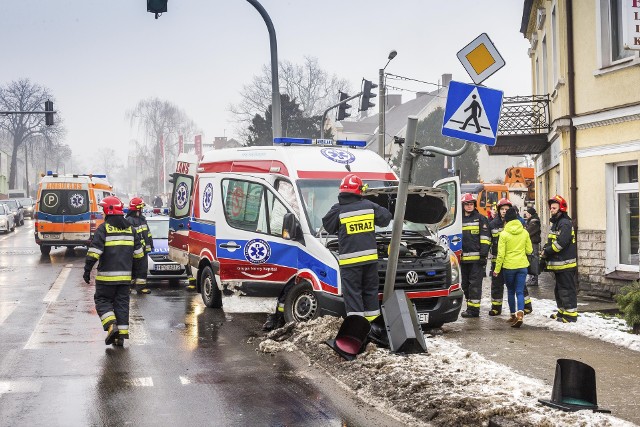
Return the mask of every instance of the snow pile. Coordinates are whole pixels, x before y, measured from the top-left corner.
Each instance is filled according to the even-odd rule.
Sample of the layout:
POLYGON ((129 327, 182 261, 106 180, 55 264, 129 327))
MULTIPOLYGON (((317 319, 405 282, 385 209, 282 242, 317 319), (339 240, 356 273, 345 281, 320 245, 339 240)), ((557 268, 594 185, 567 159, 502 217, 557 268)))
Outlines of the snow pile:
POLYGON ((403 414, 402 419, 413 418, 409 424, 423 423, 436 426, 451 425, 487 425, 491 419, 496 423, 529 426, 579 425, 584 426, 629 426, 634 425, 611 416, 584 411, 567 413, 538 404, 537 398, 550 398, 551 386, 540 381, 523 376, 505 366, 486 359, 477 353, 468 351, 441 337, 427 338, 428 354, 398 355, 369 343, 365 351, 353 362, 345 361, 323 342, 335 336, 342 320, 334 317, 326 316, 307 323, 289 324, 281 329, 271 332, 259 347, 262 352, 292 351, 296 348, 306 354, 312 364, 316 364, 368 402, 382 409, 403 414))
POLYGON ((239 295, 237 292, 231 295, 223 297, 223 305, 225 313, 274 313, 276 308, 277 301, 274 297, 269 298, 251 297, 239 295))

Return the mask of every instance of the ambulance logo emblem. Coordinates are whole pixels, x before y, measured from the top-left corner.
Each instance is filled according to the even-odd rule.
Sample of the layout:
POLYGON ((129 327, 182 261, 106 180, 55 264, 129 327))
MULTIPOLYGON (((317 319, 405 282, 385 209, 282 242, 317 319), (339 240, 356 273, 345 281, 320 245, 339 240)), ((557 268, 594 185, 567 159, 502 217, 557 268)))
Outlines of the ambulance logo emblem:
POLYGON ((332 161, 342 164, 350 164, 355 160, 355 156, 351 153, 345 150, 334 148, 325 148, 320 151, 325 157, 332 161))
POLYGON ((84 198, 81 194, 75 193, 70 196, 69 201, 70 205, 74 208, 77 209, 83 206, 84 204, 84 198))
POLYGON ((181 210, 184 209, 187 203, 188 199, 188 190, 187 185, 185 182, 181 182, 177 187, 175 197, 176 195, 176 204, 177 208, 181 210))
POLYGON ((210 183, 206 185, 203 195, 203 209, 205 213, 208 213, 212 205, 213 193, 213 187, 211 183, 210 183))
POLYGON ((264 263, 269 259, 271 254, 271 250, 269 244, 265 241, 261 239, 253 239, 246 243, 244 251, 246 259, 253 264, 260 264, 264 263))

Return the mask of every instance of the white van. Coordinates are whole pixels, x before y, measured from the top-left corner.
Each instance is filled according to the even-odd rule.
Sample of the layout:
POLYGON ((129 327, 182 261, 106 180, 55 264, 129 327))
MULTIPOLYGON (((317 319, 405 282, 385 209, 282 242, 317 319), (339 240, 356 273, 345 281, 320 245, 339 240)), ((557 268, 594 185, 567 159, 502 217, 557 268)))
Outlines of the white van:
MULTIPOLYGON (((226 287, 254 296, 277 296, 286 284, 290 286, 285 305, 285 320, 307 321, 322 314, 345 315, 337 256, 337 236, 329 236, 322 228, 322 218, 337 201, 339 183, 348 173, 355 173, 370 187, 367 197, 394 212, 397 177, 385 160, 370 150, 353 147, 365 143, 356 141, 334 141, 285 138, 276 138, 273 145, 215 150, 204 154, 199 162, 193 154, 181 154, 178 159, 170 208, 169 257, 175 261, 190 266, 205 304, 210 307, 222 307, 222 290, 226 287)), ((433 327, 456 320, 461 307, 462 295, 458 258, 461 247, 461 212, 458 205, 460 190, 459 179, 455 177, 438 181, 433 188, 413 187, 408 198, 402 242, 403 249, 398 264, 395 287, 404 290, 416 305, 420 323, 433 327)), ((380 297, 383 291, 391 232, 390 227, 376 230, 379 253, 380 297)))

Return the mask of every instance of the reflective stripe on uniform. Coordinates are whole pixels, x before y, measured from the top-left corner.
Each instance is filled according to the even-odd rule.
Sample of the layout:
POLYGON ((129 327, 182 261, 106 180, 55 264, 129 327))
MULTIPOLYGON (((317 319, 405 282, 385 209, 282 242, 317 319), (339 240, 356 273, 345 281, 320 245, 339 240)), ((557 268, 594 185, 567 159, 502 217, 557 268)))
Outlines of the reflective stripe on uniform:
POLYGON ((473 307, 480 308, 480 301, 478 300, 470 300, 468 301, 467 302, 467 306, 473 307))
POLYGON ((362 215, 369 214, 373 215, 374 211, 371 209, 361 209, 363 210, 359 210, 342 213, 338 216, 340 217, 342 223, 342 219, 345 218, 362 215))
POLYGON ((566 269, 573 268, 577 267, 577 261, 574 257, 573 259, 556 261, 547 261, 547 269, 550 270, 561 270, 566 269))
POLYGON ((90 247, 88 250, 88 252, 92 252, 99 256, 99 255, 103 253, 104 252, 100 249, 94 247, 90 247))
POLYGON ((100 255, 97 254, 89 251, 87 252, 87 256, 97 259, 99 259, 100 255))
POLYGON ((491 302, 492 306, 502 306, 502 300, 492 300, 491 302))
POLYGON ((131 275, 121 276, 105 276, 97 275, 96 277, 96 281, 107 281, 105 282, 114 281, 112 282, 119 281, 131 281, 131 275))
POLYGON ((557 239, 555 242, 554 240, 551 246, 552 248, 555 252, 559 252, 563 249, 562 246, 557 243, 557 239))
POLYGON ((134 241, 122 240, 114 240, 110 241, 106 241, 105 243, 105 247, 110 246, 134 246, 134 241))
POLYGON ((356 315, 363 317, 364 317, 364 312, 346 312, 347 316, 356 315))
POLYGON ((134 237, 131 235, 118 235, 116 236, 107 236, 105 239, 106 242, 113 241, 122 241, 129 240, 133 242, 134 241, 134 237))
POLYGON ((355 263, 369 261, 378 259, 377 249, 368 250, 355 252, 346 254, 339 254, 339 265, 347 265, 355 263))

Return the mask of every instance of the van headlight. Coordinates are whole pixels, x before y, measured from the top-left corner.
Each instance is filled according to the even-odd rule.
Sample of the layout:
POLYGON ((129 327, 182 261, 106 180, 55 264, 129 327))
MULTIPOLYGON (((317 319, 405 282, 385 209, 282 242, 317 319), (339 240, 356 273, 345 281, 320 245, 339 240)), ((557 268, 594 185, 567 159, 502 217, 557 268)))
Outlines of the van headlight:
POLYGON ((460 283, 460 271, 458 259, 456 255, 450 251, 451 276, 451 284, 460 283))

